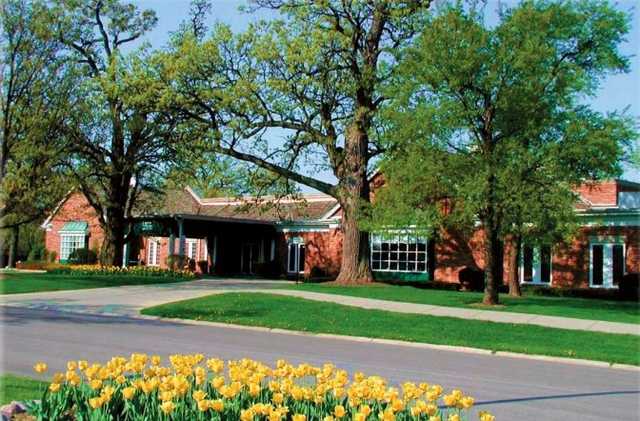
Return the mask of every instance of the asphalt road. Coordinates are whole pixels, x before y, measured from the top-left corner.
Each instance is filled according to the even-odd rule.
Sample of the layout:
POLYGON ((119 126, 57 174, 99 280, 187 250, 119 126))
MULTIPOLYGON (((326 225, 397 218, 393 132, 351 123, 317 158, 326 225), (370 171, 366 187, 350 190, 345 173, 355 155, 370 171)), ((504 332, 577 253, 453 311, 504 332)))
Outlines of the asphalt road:
POLYGON ((202 353, 227 359, 248 357, 271 363, 281 357, 295 363, 304 361, 315 364, 330 361, 351 372, 359 370, 369 374, 380 374, 395 383, 407 380, 439 383, 448 389, 456 387, 476 397, 479 409, 490 410, 500 420, 640 420, 640 373, 636 371, 592 367, 569 364, 399 346, 365 343, 345 340, 251 331, 245 329, 199 326, 122 317, 79 314, 14 307, 1 307, 2 371, 33 376, 31 367, 35 361, 45 360, 53 370, 62 370, 66 360, 73 359, 106 360, 115 355, 127 355, 134 351, 167 355, 174 353, 202 353))

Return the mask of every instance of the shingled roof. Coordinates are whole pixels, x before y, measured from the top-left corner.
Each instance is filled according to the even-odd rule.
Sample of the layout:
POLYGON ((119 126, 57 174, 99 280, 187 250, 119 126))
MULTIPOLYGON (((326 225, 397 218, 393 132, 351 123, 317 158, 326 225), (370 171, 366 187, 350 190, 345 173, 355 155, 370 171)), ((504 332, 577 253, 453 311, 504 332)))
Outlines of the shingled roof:
POLYGON ((181 190, 168 191, 155 201, 155 205, 149 205, 139 212, 137 216, 160 215, 181 215, 206 216, 220 218, 250 220, 269 222, 294 221, 312 221, 321 219, 337 206, 336 198, 322 194, 311 194, 292 197, 278 198, 267 196, 257 199, 253 197, 241 198, 224 197, 216 198, 201 198, 194 191, 187 187, 181 190))

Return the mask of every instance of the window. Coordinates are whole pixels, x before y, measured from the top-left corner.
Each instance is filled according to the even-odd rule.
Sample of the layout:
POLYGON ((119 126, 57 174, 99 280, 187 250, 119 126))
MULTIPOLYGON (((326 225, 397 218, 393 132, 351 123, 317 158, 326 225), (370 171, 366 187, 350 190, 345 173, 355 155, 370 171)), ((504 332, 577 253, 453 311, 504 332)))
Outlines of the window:
POLYGON ((371 234, 371 266, 373 271, 406 272, 413 272, 426 273, 428 270, 428 247, 426 238, 409 235, 394 235, 392 236, 371 234))
POLYGON ((159 251, 160 247, 159 245, 159 241, 154 239, 149 239, 148 243, 148 247, 147 266, 159 266, 159 251))
POLYGON ((186 256, 191 259, 193 260, 197 260, 197 240, 195 239, 187 239, 186 242, 186 256))
POLYGON ((288 244, 288 256, 287 271, 290 273, 304 273, 305 257, 305 244, 301 241, 296 241, 288 244))
POLYGON ((617 287, 625 272, 625 245, 621 240, 613 239, 592 239, 590 245, 590 287, 613 288, 617 287))
POLYGON ((551 267, 552 263, 550 247, 546 246, 538 247, 534 247, 525 245, 522 248, 520 263, 521 283, 550 284, 551 280, 551 267))
POLYGON ((82 234, 60 234, 60 261, 67 261, 72 252, 77 249, 86 247, 86 241, 87 237, 84 233, 82 234))

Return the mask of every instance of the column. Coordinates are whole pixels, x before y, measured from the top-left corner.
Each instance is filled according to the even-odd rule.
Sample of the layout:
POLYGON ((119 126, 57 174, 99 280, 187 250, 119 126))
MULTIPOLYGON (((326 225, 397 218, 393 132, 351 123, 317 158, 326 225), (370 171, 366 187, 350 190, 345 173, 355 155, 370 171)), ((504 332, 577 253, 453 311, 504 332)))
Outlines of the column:
POLYGON ((178 227, 179 243, 178 254, 181 256, 185 256, 186 236, 185 238, 184 229, 184 221, 181 217, 179 220, 178 218, 178 227))

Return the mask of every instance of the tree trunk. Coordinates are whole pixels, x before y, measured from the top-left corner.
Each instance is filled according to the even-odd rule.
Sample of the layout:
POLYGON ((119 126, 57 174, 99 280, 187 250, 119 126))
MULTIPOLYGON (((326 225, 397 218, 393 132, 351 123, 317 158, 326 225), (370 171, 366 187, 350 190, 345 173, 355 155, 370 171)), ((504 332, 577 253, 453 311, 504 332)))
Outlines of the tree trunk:
POLYGON ((373 282, 373 278, 369 263, 369 238, 368 233, 361 231, 358 226, 357 216, 358 216, 358 202, 357 198, 346 198, 345 203, 342 203, 342 223, 343 239, 341 269, 335 283, 348 285, 365 284, 373 282))
POLYGON ((19 226, 17 225, 11 229, 10 245, 9 250, 8 263, 8 267, 15 268, 16 264, 18 250, 19 234, 19 226))
POLYGON ((522 295, 520 286, 519 277, 519 265, 522 242, 522 237, 519 235, 515 235, 512 242, 513 248, 511 255, 512 259, 511 264, 512 269, 511 274, 509 281, 509 296, 519 297, 522 295))
POLYGON ((123 257, 123 249, 125 242, 125 236, 126 220, 124 216, 124 209, 116 208, 112 208, 107 210, 107 220, 104 226, 104 239, 100 256, 100 261, 102 265, 111 266, 121 266, 123 257))
POLYGON ((7 247, 6 247, 8 242, 7 238, 9 234, 7 229, 3 229, 1 230, 0 231, 0 268, 5 268, 7 264, 6 253, 7 247))
POLYGON ((350 285, 371 283, 373 278, 369 262, 369 235, 358 228, 358 217, 360 206, 364 203, 369 203, 370 198, 369 184, 367 176, 367 152, 368 142, 366 113, 360 113, 361 117, 347 131, 345 146, 345 161, 341 170, 339 199, 342 209, 342 229, 343 233, 342 260, 340 272, 335 283, 350 285))
POLYGON ((498 232, 493 223, 488 221, 484 224, 485 242, 485 287, 483 300, 483 304, 488 305, 495 305, 499 304, 498 291, 500 279, 500 261, 502 258, 500 243, 498 236, 498 232))

